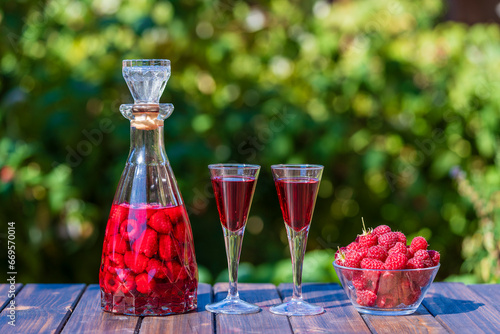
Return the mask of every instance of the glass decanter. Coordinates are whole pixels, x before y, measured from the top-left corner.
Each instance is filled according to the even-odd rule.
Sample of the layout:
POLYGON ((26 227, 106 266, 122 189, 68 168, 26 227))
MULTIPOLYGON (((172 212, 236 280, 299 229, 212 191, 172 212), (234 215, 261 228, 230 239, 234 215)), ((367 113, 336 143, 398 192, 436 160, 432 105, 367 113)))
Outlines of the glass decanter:
POLYGON ((131 143, 130 152, 114 198, 106 229, 99 278, 101 293, 101 306, 104 311, 130 315, 165 315, 186 312, 197 308, 197 296, 198 274, 191 228, 183 200, 164 148, 163 127, 164 120, 172 114, 174 108, 172 104, 160 104, 159 100, 170 76, 170 60, 124 60, 122 72, 134 99, 134 104, 125 104, 120 106, 120 111, 131 123, 131 143))

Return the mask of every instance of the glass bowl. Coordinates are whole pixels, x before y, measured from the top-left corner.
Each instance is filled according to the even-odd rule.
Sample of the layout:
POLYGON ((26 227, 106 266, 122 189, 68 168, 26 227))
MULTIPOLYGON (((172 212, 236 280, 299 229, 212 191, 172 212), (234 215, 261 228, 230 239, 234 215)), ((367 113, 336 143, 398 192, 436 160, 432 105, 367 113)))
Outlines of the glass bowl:
POLYGON ((414 313, 421 303, 427 291, 434 279, 440 265, 432 267, 420 269, 384 270, 351 268, 342 266, 334 262, 333 265, 343 287, 351 302, 358 312, 375 315, 406 315, 414 313))

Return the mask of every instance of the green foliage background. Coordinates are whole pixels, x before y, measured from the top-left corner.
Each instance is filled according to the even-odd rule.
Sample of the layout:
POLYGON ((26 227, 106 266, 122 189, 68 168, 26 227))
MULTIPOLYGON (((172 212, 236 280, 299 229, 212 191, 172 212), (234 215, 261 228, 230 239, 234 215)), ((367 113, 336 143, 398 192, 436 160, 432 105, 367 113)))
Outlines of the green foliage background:
MULTIPOLYGON (((460 197, 448 171, 457 164, 474 177, 485 197, 499 185, 496 131, 499 119, 500 28, 496 25, 466 25, 443 21, 444 3, 437 0, 373 0, 326 2, 272 0, 247 3, 238 1, 66 0, 37 1, 27 0, 4 2, 0 12, 0 107, 0 222, 16 221, 18 280, 25 282, 96 282, 106 219, 129 148, 129 124, 118 112, 119 105, 132 100, 121 74, 121 60, 135 58, 169 58, 172 63, 172 76, 161 101, 174 103, 176 112, 164 123, 167 152, 189 211, 202 280, 225 279, 226 262, 222 235, 210 186, 207 164, 235 161, 262 165, 242 254, 241 281, 290 281, 288 246, 270 170, 273 163, 317 163, 326 166, 310 234, 305 267, 305 280, 326 281, 336 280, 331 265, 335 248, 350 242, 361 229, 361 215, 370 226, 385 223, 412 236, 427 236, 432 248, 441 251, 443 264, 437 278, 474 272, 471 266, 462 266, 462 240, 476 233, 478 220, 468 201, 460 197)), ((494 280, 477 274, 478 280, 494 280)), ((476 254, 485 253, 479 244, 476 254)))

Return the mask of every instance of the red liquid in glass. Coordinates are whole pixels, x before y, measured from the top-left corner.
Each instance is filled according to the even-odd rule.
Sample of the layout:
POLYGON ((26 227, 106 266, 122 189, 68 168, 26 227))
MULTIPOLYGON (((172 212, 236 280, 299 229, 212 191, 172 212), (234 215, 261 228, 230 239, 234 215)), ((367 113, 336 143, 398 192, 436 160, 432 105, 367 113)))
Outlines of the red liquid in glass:
POLYGON ((244 227, 246 223, 247 217, 253 194, 255 183, 255 178, 251 177, 236 176, 224 177, 216 177, 212 178, 212 184, 214 191, 221 222, 223 226, 231 231, 237 231, 244 227))
POLYGON ((198 274, 192 240, 192 233, 184 206, 164 207, 149 205, 134 207, 127 204, 114 204, 111 209, 103 246, 103 254, 99 277, 103 308, 107 311, 118 313, 137 315, 182 313, 196 308, 196 296, 198 274))
POLYGON ((280 204, 284 220, 286 224, 296 231, 300 231, 309 226, 314 208, 319 184, 318 180, 306 178, 288 178, 286 179, 279 179, 275 181, 280 204))

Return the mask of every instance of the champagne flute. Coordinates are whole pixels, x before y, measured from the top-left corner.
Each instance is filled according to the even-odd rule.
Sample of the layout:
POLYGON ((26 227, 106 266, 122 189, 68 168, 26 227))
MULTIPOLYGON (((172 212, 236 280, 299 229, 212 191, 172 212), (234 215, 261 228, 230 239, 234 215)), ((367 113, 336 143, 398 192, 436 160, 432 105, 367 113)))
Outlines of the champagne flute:
POLYGON ((276 306, 270 307, 270 312, 280 315, 294 316, 303 315, 315 315, 325 312, 322 307, 310 304, 303 300, 302 295, 302 273, 303 261, 306 248, 308 234, 323 170, 323 166, 319 165, 274 165, 271 167, 286 229, 290 248, 293 274, 293 294, 291 300, 276 306))
POLYGON ((212 184, 215 196, 224 235, 227 258, 228 262, 229 280, 229 289, 227 297, 223 300, 206 306, 206 309, 211 312, 229 314, 242 314, 255 313, 260 311, 259 307, 244 301, 239 298, 237 287, 237 281, 238 269, 244 232, 260 168, 258 165, 234 164, 216 164, 209 166, 212 184))

